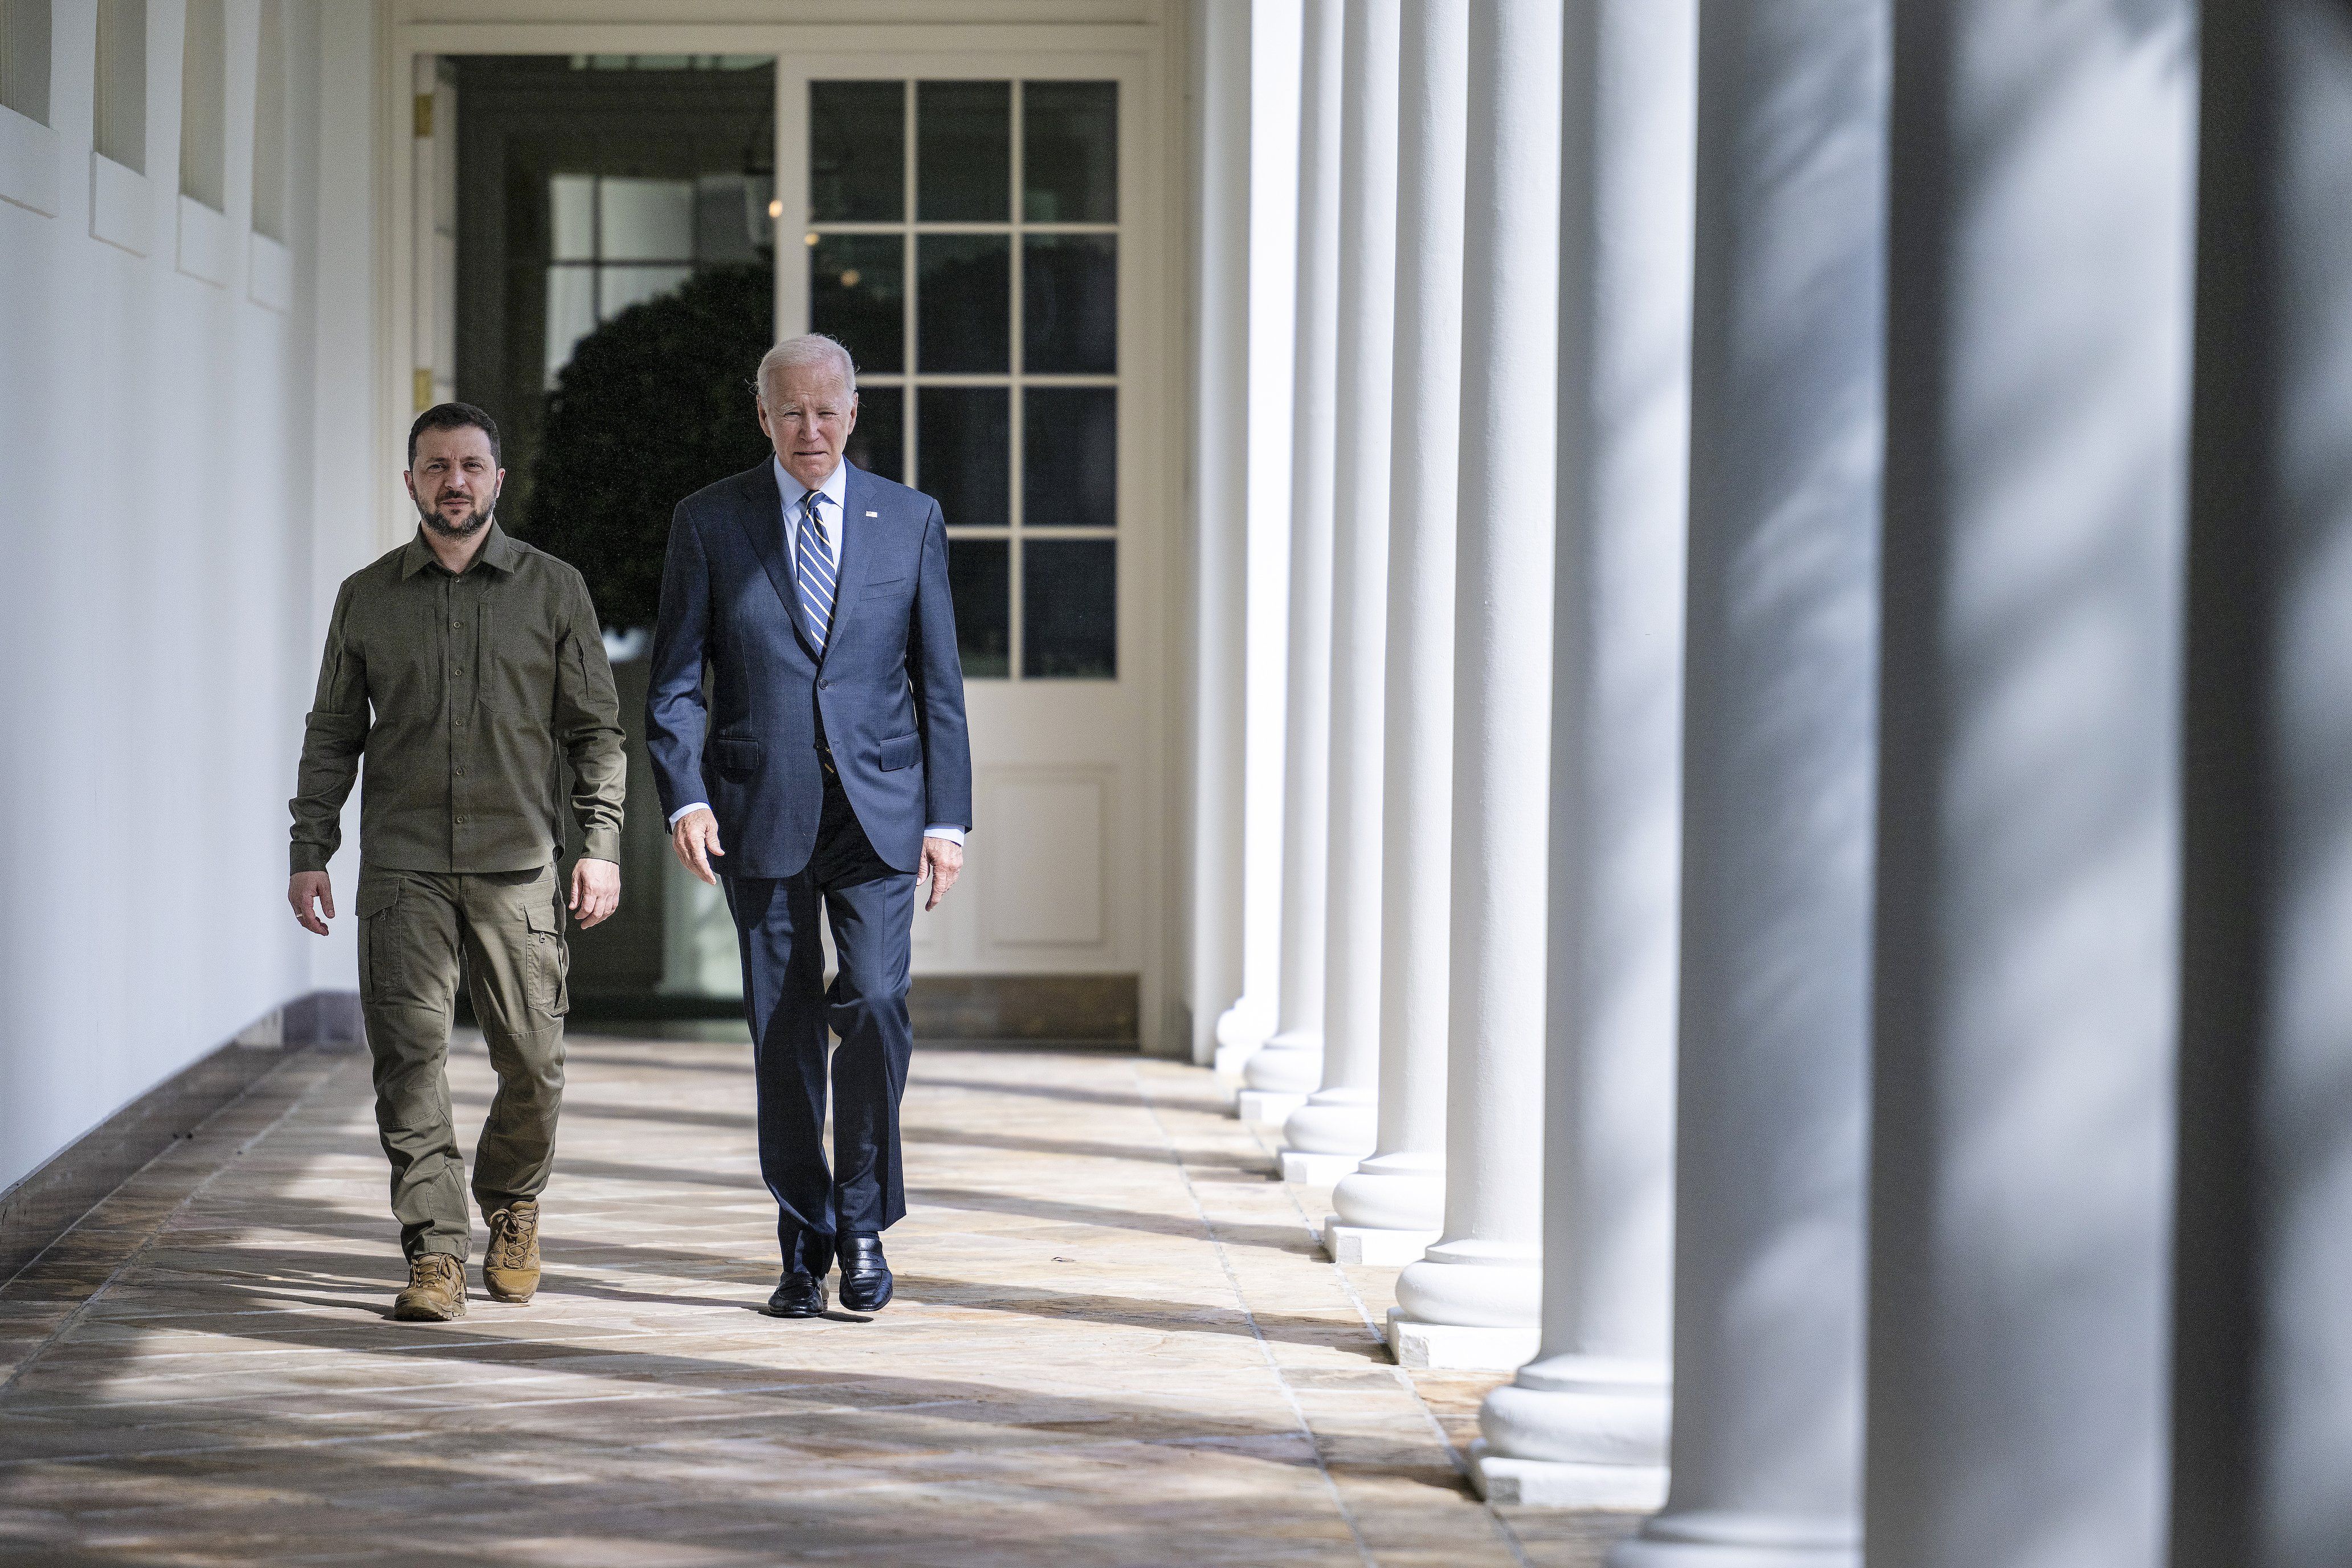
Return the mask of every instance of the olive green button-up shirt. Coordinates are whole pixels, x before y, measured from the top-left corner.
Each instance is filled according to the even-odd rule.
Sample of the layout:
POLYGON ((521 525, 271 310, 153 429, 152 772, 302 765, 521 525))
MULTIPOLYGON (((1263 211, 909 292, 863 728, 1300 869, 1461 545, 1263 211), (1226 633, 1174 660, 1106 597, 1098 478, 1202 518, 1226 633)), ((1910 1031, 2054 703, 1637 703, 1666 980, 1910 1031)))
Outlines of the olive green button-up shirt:
POLYGON ((496 522, 465 574, 451 575, 419 536, 345 580, 334 605, 292 802, 291 871, 323 870, 341 842, 340 813, 365 756, 361 828, 363 862, 403 870, 469 873, 531 869, 549 864, 561 849, 559 750, 572 763, 571 807, 584 836, 584 856, 618 862, 625 771, 617 696, 590 595, 572 566, 504 534, 496 522))

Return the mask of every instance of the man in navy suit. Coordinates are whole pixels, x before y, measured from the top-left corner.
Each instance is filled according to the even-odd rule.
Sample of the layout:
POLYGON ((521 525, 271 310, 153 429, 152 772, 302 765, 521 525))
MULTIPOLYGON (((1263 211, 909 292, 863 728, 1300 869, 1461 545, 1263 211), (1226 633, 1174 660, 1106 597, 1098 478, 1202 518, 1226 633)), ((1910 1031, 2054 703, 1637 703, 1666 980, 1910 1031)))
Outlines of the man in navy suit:
POLYGON ((782 1278, 767 1308, 779 1317, 817 1317, 826 1309, 825 1276, 839 1258, 843 1307, 867 1312, 887 1304, 893 1288, 879 1234, 905 1212, 898 1117, 912 1043, 907 998, 915 885, 928 877, 934 909, 959 876, 971 816, 970 757, 942 512, 933 499, 856 468, 842 458, 858 405, 851 356, 833 339, 809 334, 778 343, 761 362, 757 408, 773 458, 688 497, 675 510, 662 586, 647 708, 647 739, 676 854, 699 878, 722 884, 737 927, 755 1058, 761 1169, 779 1205, 782 1278), (842 1041, 832 1063, 835 1160, 824 1155, 828 1026, 842 1041), (817 923, 821 905, 831 923, 839 968, 828 993, 817 923))

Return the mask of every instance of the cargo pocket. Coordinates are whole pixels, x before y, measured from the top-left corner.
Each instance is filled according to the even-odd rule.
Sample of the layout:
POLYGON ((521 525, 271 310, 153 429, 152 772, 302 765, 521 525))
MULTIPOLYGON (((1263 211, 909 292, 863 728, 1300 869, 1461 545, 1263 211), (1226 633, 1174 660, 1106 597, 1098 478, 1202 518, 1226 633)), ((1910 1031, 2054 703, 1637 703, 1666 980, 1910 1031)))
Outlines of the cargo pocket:
POLYGON ((568 951, 562 911, 551 903, 534 902, 525 910, 528 926, 527 988, 530 1005, 534 1011, 545 1016, 561 1017, 568 1014, 568 951))
POLYGON ((405 949, 397 912, 403 884, 389 877, 372 878, 362 872, 356 911, 360 923, 361 988, 363 1000, 372 1004, 402 992, 406 983, 405 949))

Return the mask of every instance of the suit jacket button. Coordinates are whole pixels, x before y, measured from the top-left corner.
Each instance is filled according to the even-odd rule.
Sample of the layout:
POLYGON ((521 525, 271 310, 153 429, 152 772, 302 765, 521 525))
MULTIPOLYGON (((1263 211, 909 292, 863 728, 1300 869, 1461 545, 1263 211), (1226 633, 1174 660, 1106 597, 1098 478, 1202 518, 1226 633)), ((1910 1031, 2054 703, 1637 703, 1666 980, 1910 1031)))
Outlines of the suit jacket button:
POLYGON ((817 684, 820 689, 829 689, 829 680, 824 679, 820 679, 817 684))

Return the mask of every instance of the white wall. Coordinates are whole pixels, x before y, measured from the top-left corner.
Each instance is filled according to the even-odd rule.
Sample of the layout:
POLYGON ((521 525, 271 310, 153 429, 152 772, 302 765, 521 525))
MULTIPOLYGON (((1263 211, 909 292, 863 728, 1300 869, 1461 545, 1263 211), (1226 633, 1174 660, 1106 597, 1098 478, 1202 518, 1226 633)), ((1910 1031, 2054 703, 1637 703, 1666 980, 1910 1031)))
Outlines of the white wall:
MULTIPOLYGON (((15 1182, 109 1114, 289 998, 353 984, 349 909, 326 943, 300 932, 284 901, 288 801, 326 608, 337 581, 372 554, 369 240, 373 36, 365 6, 289 5, 292 300, 283 312, 251 299, 247 243, 258 0, 229 0, 227 277, 215 285, 176 267, 181 0, 150 0, 147 167, 154 242, 139 257, 90 236, 94 0, 60 0, 56 14, 51 101, 61 169, 56 216, 0 202, 0 1188, 15 1182)), ((356 873, 348 854, 333 869, 347 900, 356 873)))

